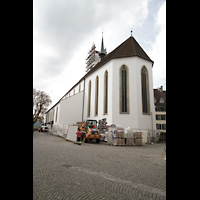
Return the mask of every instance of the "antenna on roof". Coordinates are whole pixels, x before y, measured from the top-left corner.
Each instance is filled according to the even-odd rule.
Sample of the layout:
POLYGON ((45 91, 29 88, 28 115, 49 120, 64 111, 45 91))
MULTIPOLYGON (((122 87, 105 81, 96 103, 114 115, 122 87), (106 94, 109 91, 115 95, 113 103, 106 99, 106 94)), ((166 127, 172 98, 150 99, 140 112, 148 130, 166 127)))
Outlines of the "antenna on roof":
POLYGON ((131 37, 132 35, 132 28, 131 30, 131 37))

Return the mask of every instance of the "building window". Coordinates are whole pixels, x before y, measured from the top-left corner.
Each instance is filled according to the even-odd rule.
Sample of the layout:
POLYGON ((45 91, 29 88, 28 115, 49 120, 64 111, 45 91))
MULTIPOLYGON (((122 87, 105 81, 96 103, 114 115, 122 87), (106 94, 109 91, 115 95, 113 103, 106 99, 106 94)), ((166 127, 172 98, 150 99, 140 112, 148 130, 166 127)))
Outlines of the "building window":
POLYGON ((120 113, 129 113, 129 73, 128 66, 127 68, 124 64, 120 69, 120 74, 119 72, 120 76, 119 78, 120 82, 119 80, 120 86, 120 93, 119 91, 120 97, 120 113))
POLYGON ((166 130, 166 124, 162 124, 162 129, 165 130, 166 130))
POLYGON ((90 117, 90 110, 91 96, 91 81, 89 81, 88 90, 88 108, 87 117, 90 117))
POLYGON ((166 115, 156 115, 156 120, 166 120, 166 115))
POLYGON ((79 93, 81 90, 81 84, 79 84, 79 93))
POLYGON ((161 120, 166 120, 166 115, 161 115, 161 120))
POLYGON ((96 79, 96 83, 95 86, 96 84, 95 97, 95 116, 99 115, 98 114, 98 98, 99 94, 98 96, 99 90, 99 79, 97 75, 96 79))
POLYGON ((107 70, 104 74, 104 114, 107 114, 108 112, 108 74, 107 70))
POLYGON ((58 109, 58 108, 57 106, 56 113, 56 117, 55 122, 57 122, 58 109))
POLYGON ((161 130, 161 124, 156 124, 156 126, 157 130, 161 130))
POLYGON ((75 88, 73 91, 73 95, 75 95, 75 88))
POLYGON ((143 114, 150 114, 150 109, 149 94, 149 83, 148 72, 145 66, 143 66, 141 72, 141 84, 142 88, 141 86, 142 92, 142 108, 143 114))
POLYGON ((156 109, 154 110, 159 111, 166 111, 166 107, 156 107, 156 109))

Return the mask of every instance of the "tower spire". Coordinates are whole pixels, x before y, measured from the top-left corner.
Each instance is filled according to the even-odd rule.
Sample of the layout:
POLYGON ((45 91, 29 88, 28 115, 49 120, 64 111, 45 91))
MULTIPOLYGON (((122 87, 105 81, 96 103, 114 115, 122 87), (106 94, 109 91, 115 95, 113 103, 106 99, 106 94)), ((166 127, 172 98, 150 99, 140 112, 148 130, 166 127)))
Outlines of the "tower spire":
POLYGON ((99 54, 100 58, 102 59, 105 55, 104 45, 103 40, 103 30, 102 32, 102 37, 101 50, 99 54))

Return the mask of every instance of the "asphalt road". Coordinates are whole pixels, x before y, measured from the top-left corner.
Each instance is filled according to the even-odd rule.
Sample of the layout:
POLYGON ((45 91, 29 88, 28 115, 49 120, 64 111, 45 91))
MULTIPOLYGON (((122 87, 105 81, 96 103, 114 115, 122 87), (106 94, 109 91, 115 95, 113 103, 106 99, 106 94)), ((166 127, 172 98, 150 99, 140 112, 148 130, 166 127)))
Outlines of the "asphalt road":
POLYGON ((166 144, 164 143, 140 146, 115 146, 102 144, 101 142, 98 144, 94 142, 88 143, 82 143, 82 145, 77 145, 72 142, 66 141, 62 138, 42 132, 34 132, 33 137, 33 199, 71 199, 86 199, 138 199, 166 199, 166 162, 164 159, 166 144))

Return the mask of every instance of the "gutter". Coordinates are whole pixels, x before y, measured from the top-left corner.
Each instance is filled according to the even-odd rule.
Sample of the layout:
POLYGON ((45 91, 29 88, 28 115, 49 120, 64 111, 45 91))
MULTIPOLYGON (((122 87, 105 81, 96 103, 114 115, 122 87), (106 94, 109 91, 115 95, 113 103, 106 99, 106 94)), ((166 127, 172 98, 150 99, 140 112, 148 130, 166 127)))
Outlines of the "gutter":
POLYGON ((84 108, 84 104, 85 90, 85 78, 83 78, 84 82, 84 87, 83 96, 83 100, 82 113, 82 122, 83 122, 84 108))

